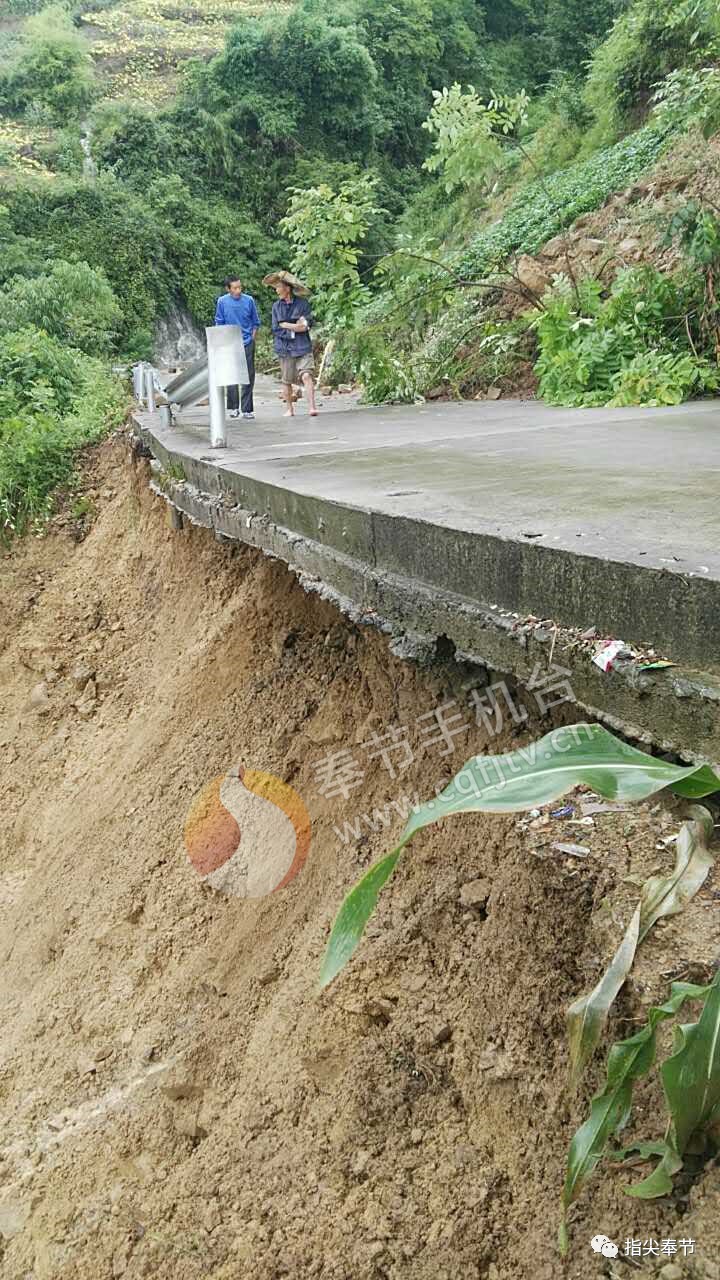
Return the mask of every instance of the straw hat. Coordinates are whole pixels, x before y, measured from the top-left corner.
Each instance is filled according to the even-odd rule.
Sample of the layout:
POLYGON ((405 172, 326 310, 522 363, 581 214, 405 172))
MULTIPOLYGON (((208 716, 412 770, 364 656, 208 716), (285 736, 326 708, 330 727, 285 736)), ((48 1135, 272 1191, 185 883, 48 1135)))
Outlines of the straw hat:
POLYGON ((310 291, 298 278, 288 271, 283 270, 279 270, 266 275, 263 280, 263 284, 269 286, 273 286, 280 282, 283 282, 289 285, 297 296, 308 296, 310 291))

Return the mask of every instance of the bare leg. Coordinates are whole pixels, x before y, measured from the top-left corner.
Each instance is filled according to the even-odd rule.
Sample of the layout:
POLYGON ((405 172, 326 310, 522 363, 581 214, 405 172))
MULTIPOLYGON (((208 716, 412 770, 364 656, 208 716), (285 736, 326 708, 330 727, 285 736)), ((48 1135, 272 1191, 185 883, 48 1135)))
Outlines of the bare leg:
POLYGON ((313 377, 309 372, 303 375, 303 381, 307 394, 309 410, 309 416, 318 416, 318 412, 315 399, 315 389, 313 377))
POLYGON ((287 405, 285 416, 292 417, 294 416, 294 411, 293 384, 284 384, 284 394, 287 405))

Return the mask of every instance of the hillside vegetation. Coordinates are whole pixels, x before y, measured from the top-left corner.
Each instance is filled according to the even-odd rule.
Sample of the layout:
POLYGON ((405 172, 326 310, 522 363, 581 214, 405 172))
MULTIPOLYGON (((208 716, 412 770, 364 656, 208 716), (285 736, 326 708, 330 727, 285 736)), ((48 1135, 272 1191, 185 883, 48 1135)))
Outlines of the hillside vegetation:
MULTIPOLYGON (((95 385, 93 432, 117 419, 120 392, 105 370, 107 363, 152 357, 157 321, 177 307, 204 325, 227 269, 238 270, 266 309, 261 275, 284 261, 305 275, 313 289, 331 379, 361 381, 370 400, 534 392, 562 405, 668 403, 717 390, 720 341, 714 277, 720 260, 720 169, 714 137, 720 122, 720 24, 716 0, 604 0, 591 7, 577 0, 505 0, 485 7, 471 0, 344 0, 330 9, 318 0, 277 3, 87 0, 86 4, 7 0, 0 55, 0 369, 6 451, 27 454, 25 440, 46 438, 48 422, 76 445, 76 407, 62 390, 62 360, 83 370, 74 387, 95 385)), ((36 492, 0 471, 0 504, 9 525, 43 514, 56 469, 53 462, 36 492)))

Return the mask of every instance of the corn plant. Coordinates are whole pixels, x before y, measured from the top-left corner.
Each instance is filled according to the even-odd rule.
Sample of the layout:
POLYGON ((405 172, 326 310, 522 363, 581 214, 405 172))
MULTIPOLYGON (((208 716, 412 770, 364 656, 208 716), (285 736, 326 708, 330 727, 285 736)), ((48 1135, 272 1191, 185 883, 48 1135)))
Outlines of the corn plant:
POLYGON ((562 1197, 562 1219, 558 1238, 561 1254, 567 1252, 569 1241, 566 1214, 606 1152, 613 1160, 625 1160, 634 1155, 643 1160, 660 1157, 657 1167, 641 1182, 625 1189, 628 1195, 646 1199, 667 1195, 672 1191, 672 1177, 680 1170, 691 1141, 720 1120, 720 968, 708 986, 673 982, 670 997, 664 1004, 650 1008, 647 1024, 631 1037, 613 1045, 608 1056, 605 1086, 592 1099, 589 1116, 577 1131, 570 1144, 566 1176, 562 1197), (656 1060, 656 1030, 661 1023, 677 1015, 687 1001, 703 1001, 703 1010, 697 1023, 676 1027, 674 1052, 659 1068, 669 1114, 665 1136, 660 1141, 632 1145, 620 1151, 607 1152, 611 1139, 627 1125, 631 1114, 634 1082, 649 1073, 656 1060))
POLYGON ((677 838, 675 867, 669 876, 651 876, 642 887, 640 900, 618 949, 608 968, 592 992, 577 999, 567 1011, 571 1085, 578 1084, 585 1067, 597 1046, 611 1006, 628 975, 637 949, 657 921, 682 911, 703 885, 714 862, 714 855, 707 849, 713 828, 712 815, 702 806, 692 806, 690 821, 684 823, 677 838))
MULTIPOLYGON (((383 888, 396 869, 402 853, 417 832, 444 817, 472 811, 512 813, 551 803, 581 783, 612 801, 640 801, 667 787, 687 799, 699 799, 720 789, 720 779, 709 766, 679 766, 655 758, 624 743, 599 725, 580 724, 557 729, 529 746, 501 756, 473 756, 438 797, 412 811, 398 845, 375 864, 346 896, 333 927, 321 970, 321 987, 327 986, 341 972, 357 948, 383 888)), ((647 1198, 667 1194, 692 1139, 720 1117, 720 970, 709 987, 676 982, 666 1003, 651 1009, 646 1026, 609 1050, 606 1086, 593 1098, 589 1116, 572 1139, 563 1191, 559 1246, 562 1254, 568 1249, 567 1213, 631 1114, 633 1083, 651 1070, 656 1058, 656 1030, 662 1022, 676 1015, 688 1000, 705 1001, 699 1022, 678 1029, 674 1054, 660 1067, 670 1117, 664 1139, 639 1147, 641 1158, 661 1157, 655 1171, 627 1193, 647 1198)), ((704 807, 694 805, 678 836, 675 867, 668 876, 652 875, 642 887, 639 902, 617 952, 594 990, 576 1000, 567 1011, 571 1086, 577 1084, 598 1043, 611 1006, 628 975, 638 946, 658 920, 681 911, 704 883, 714 859, 707 846, 712 833, 712 817, 704 807)))

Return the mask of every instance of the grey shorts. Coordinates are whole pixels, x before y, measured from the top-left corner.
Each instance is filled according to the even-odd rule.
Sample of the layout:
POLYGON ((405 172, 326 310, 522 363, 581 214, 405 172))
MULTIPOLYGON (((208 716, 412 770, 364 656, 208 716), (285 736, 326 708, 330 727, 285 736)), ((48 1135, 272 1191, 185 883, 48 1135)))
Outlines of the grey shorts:
POLYGON ((280 357, 281 380, 285 385, 300 384, 305 374, 313 374, 315 370, 314 358, 312 352, 296 357, 280 357))

